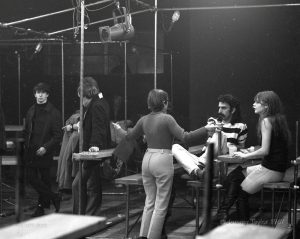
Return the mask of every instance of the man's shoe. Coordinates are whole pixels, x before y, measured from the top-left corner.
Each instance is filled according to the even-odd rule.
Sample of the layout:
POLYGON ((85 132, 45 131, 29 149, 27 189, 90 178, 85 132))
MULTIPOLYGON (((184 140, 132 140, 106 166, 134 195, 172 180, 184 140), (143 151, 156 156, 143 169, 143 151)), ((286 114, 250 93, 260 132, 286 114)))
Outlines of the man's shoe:
POLYGON ((45 214, 44 211, 43 207, 39 206, 38 205, 35 211, 31 216, 32 217, 36 217, 43 216, 45 214))
POLYGON ((168 239, 167 233, 166 232, 166 228, 164 224, 162 231, 161 238, 162 239, 168 239))
POLYGON ((52 202, 55 208, 55 212, 59 212, 60 208, 60 206, 61 198, 59 194, 55 194, 55 196, 53 200, 52 198, 52 202))
POLYGON ((161 237, 161 239, 168 239, 168 238, 167 234, 162 234, 161 237))

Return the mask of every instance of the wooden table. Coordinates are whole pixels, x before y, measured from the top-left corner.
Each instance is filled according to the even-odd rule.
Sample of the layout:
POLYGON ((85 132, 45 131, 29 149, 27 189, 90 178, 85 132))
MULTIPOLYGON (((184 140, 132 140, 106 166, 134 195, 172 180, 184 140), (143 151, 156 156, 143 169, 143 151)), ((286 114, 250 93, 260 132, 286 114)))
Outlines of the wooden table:
POLYGON ((109 149, 101 150, 98 152, 89 152, 73 153, 72 158, 79 162, 79 214, 82 214, 81 209, 81 200, 82 182, 82 161, 103 161, 104 159, 112 156, 115 149, 116 148, 113 148, 109 149))
POLYGON ((242 159, 239 159, 229 155, 220 155, 216 158, 220 161, 225 163, 225 169, 227 174, 227 168, 228 164, 240 164, 244 167, 253 166, 261 163, 261 159, 260 158, 248 160, 246 161, 242 159))
POLYGON ((48 239, 72 239, 85 237, 97 232, 105 225, 106 218, 102 217, 88 216, 84 216, 65 214, 55 213, 43 216, 6 227, 0 229, 0 237, 10 239, 33 239, 37 238, 48 239))
MULTIPOLYGON (((1 160, 1 166, 16 166, 17 164, 17 156, 13 155, 3 155, 5 156, 0 156, 1 160)), ((0 182, 2 182, 2 178, 0 176, 0 182)))
POLYGON ((8 132, 22 132, 24 129, 24 125, 5 125, 5 131, 8 132))
POLYGON ((104 157, 105 158, 110 157, 112 156, 115 149, 116 148, 112 148, 110 149, 101 150, 98 152, 89 152, 73 153, 73 159, 74 159, 80 162, 80 161, 85 160, 83 161, 87 160, 102 161, 104 157))

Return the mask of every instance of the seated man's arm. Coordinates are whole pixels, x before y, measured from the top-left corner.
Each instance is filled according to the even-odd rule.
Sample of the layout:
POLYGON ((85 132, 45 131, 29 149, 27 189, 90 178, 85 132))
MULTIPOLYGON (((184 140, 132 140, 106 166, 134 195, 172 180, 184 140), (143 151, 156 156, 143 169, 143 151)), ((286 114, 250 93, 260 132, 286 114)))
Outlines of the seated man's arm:
POLYGON ((238 140, 238 144, 237 146, 238 150, 242 148, 245 148, 245 143, 248 135, 248 131, 247 126, 246 124, 243 124, 242 128, 241 126, 241 131, 239 132, 237 140, 238 140))

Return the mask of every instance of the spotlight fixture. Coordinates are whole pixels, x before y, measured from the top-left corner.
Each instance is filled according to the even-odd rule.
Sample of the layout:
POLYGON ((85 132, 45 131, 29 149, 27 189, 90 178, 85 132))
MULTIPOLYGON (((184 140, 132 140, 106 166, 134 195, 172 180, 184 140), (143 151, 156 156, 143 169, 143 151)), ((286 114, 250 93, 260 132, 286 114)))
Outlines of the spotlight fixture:
POLYGON ((33 54, 37 54, 41 51, 43 47, 42 42, 40 42, 35 46, 35 50, 33 54))
POLYGON ((172 16, 172 23, 174 23, 178 21, 180 17, 180 13, 177 9, 176 12, 175 10, 172 16))
POLYGON ((42 42, 40 42, 42 41, 38 42, 34 49, 34 51, 30 57, 29 59, 32 60, 34 57, 36 55, 42 50, 43 46, 42 42))
POLYGON ((175 13, 173 13, 171 22, 168 28, 169 29, 165 29, 166 32, 170 32, 172 29, 176 21, 177 22, 179 20, 180 16, 180 12, 177 10, 175 11, 173 12, 175 13))
MULTIPOLYGON (((100 40, 103 42, 107 42, 121 40, 127 40, 133 37, 134 35, 134 28, 132 24, 132 19, 130 14, 127 14, 126 8, 122 7, 124 18, 123 22, 119 23, 118 22, 115 11, 113 11, 114 25, 111 27, 107 26, 101 27, 99 27, 100 40)), ((119 11, 121 10, 118 7, 119 11)))

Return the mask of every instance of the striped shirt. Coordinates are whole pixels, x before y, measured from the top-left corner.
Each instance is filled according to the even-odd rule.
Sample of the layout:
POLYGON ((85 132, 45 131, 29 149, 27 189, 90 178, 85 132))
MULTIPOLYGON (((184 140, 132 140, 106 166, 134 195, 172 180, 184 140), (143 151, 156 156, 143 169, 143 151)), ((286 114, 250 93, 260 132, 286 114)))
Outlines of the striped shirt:
POLYGON ((225 123, 223 126, 222 132, 226 135, 227 139, 227 144, 230 143, 236 145, 240 148, 244 148, 245 146, 245 142, 247 138, 247 132, 248 134, 247 125, 243 123, 237 123, 233 124, 229 123, 225 123))
MULTIPOLYGON (((247 129, 247 125, 243 123, 237 123, 233 124, 229 123, 226 123, 223 125, 222 132, 226 137, 227 139, 227 146, 228 148, 228 144, 233 144, 237 146, 239 148, 244 148, 247 137, 248 130, 247 129)), ((208 147, 204 146, 200 155, 204 153, 208 147)), ((209 143, 210 142, 212 137, 209 137, 206 142, 207 143, 209 143)))

